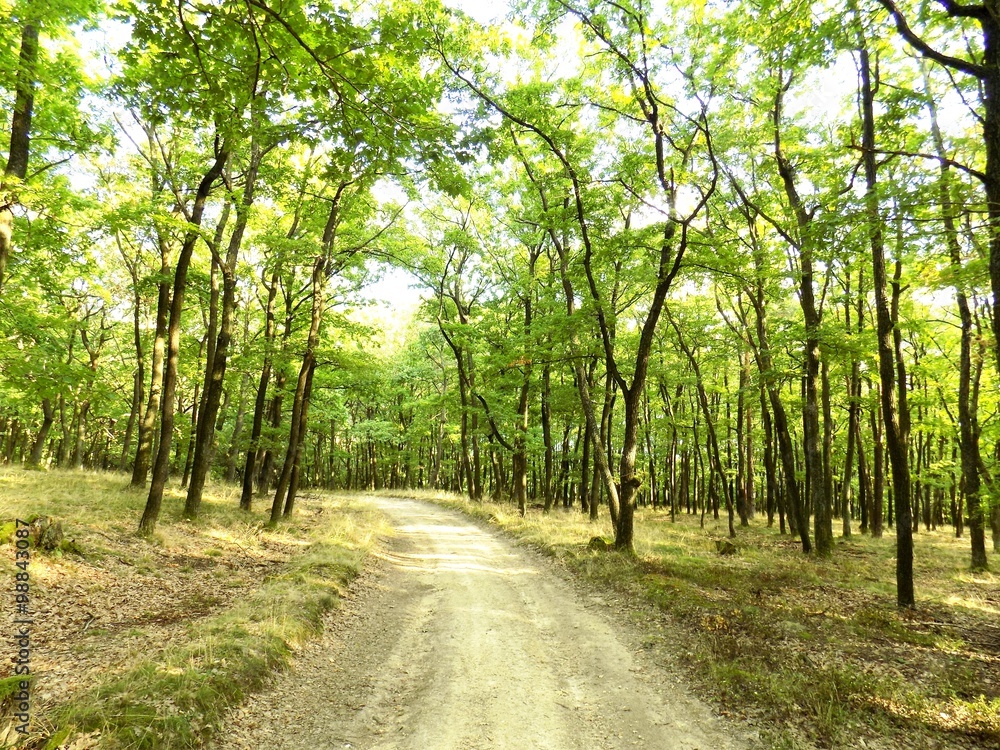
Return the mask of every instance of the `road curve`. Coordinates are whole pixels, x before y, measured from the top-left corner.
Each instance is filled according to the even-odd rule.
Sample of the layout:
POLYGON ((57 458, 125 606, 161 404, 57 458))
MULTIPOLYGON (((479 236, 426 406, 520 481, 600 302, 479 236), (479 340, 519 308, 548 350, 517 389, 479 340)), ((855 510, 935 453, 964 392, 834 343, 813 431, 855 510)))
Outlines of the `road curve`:
POLYGON ((227 718, 219 750, 317 750, 347 748, 370 750, 556 750, 644 748, 671 750, 738 750, 745 746, 740 734, 679 686, 676 677, 660 667, 631 631, 613 623, 607 606, 567 582, 546 560, 477 525, 458 512, 415 500, 376 498, 397 531, 371 574, 364 576, 342 613, 336 614, 322 640, 299 655, 295 671, 280 677, 272 689, 227 718))

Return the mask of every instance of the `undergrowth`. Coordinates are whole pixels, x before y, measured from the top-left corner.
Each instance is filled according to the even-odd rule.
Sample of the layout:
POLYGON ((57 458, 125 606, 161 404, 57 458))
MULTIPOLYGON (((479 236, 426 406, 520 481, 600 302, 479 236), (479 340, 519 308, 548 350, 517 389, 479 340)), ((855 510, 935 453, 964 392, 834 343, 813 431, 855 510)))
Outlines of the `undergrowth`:
POLYGON ((263 686, 274 672, 288 667, 293 652, 320 631, 323 614, 338 602, 343 586, 359 572, 365 551, 344 544, 344 538, 317 542, 287 566, 286 572, 266 583, 251 599, 191 629, 185 641, 166 650, 159 659, 140 662, 118 678, 94 688, 61 711, 55 723, 62 729, 45 748, 56 748, 61 735, 100 731, 102 747, 141 750, 195 747, 215 731, 226 710, 263 686))
MULTIPOLYGON (((308 506, 273 530, 265 528, 266 508, 250 515, 238 509, 238 488, 218 485, 208 487, 199 519, 192 523, 180 517, 181 494, 175 489, 169 493, 155 537, 141 542, 134 534, 145 494, 125 488, 125 475, 59 471, 46 473, 0 468, 0 526, 16 517, 45 514, 62 523, 67 536, 78 541, 79 556, 91 564, 117 561, 155 581, 162 575, 184 574, 189 569, 165 570, 155 549, 180 549, 194 564, 203 559, 215 564, 228 556, 244 560, 249 553, 265 553, 274 543, 295 550, 290 558, 241 601, 188 622, 181 601, 177 616, 183 623, 166 646, 156 642, 130 663, 110 665, 104 680, 74 694, 70 701, 47 714, 32 716, 32 734, 20 740, 18 747, 51 750, 90 738, 83 746, 122 750, 178 750, 199 747, 216 731, 227 710, 267 683, 276 671, 287 668, 295 651, 321 631, 323 615, 336 605, 345 586, 359 572, 378 535, 389 531, 381 514, 357 497, 328 495, 309 497, 308 506)), ((73 566, 54 567, 47 561, 62 554, 59 549, 32 557, 33 575, 72 575, 73 566)), ((87 634, 90 639, 120 637, 96 627, 87 634)), ((141 626, 118 635, 142 635, 141 626)), ((218 585, 227 586, 224 574, 218 585)))

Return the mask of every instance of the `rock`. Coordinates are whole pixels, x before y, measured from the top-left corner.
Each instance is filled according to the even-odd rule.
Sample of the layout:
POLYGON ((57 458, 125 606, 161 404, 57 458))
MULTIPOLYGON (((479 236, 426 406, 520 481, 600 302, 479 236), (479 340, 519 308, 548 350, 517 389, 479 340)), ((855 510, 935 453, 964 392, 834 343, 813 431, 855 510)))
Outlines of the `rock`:
POLYGON ((738 550, 735 544, 729 540, 716 540, 716 546, 717 550, 720 555, 731 555, 736 554, 738 550))
POLYGON ((607 551, 613 548, 613 545, 601 537, 597 536, 591 538, 588 544, 588 549, 596 551, 607 551))
POLYGON ((53 521, 50 517, 42 516, 33 520, 29 527, 29 534, 33 548, 48 551, 54 551, 63 540, 64 536, 62 525, 60 521, 53 521))

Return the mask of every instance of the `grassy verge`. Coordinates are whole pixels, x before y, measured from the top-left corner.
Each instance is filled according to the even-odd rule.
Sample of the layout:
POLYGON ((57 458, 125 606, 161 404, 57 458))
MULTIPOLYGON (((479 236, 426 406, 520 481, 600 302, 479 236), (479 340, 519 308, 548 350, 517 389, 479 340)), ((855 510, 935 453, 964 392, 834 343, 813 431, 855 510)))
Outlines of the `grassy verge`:
POLYGON ((38 473, 4 469, 0 475, 0 522, 31 513, 49 515, 61 522, 80 554, 35 554, 30 565, 40 600, 51 599, 50 618, 39 617, 40 638, 49 648, 39 647, 39 680, 59 671, 61 654, 72 664, 97 659, 99 668, 64 701, 42 702, 32 717, 32 737, 7 737, 18 746, 36 748, 194 748, 214 732, 226 711, 267 682, 273 672, 287 667, 295 651, 320 631, 323 614, 336 604, 345 585, 359 572, 367 552, 387 528, 379 514, 357 498, 325 495, 304 498, 294 519, 274 530, 266 529, 264 512, 248 515, 237 510, 234 488, 211 487, 199 522, 189 523, 179 517, 181 497, 168 497, 158 535, 149 543, 133 535, 145 495, 124 489, 124 476, 63 472, 38 473), (99 611, 102 588, 117 585, 121 592, 114 620, 90 629, 58 611, 69 584, 83 593, 73 610, 99 611), (179 583, 171 602, 156 603, 154 594, 179 583), (124 651, 118 648, 123 640, 134 644, 124 651))
POLYGON ((726 712, 754 718, 766 748, 1000 748, 1000 576, 968 573, 968 540, 955 540, 948 529, 916 534, 916 612, 898 612, 894 605, 894 543, 890 535, 880 540, 855 535, 839 541, 831 561, 802 556, 793 540, 757 523, 739 531, 736 555, 719 556, 714 540, 725 538, 725 525, 708 519, 701 529, 697 518, 638 511, 636 558, 588 549, 588 540, 597 535, 611 536, 607 519, 595 526, 575 512, 530 513, 522 519, 511 505, 473 504, 460 497, 427 492, 422 496, 485 520, 563 561, 571 570, 591 582, 622 594, 630 615, 663 647, 687 668, 699 690, 726 712))

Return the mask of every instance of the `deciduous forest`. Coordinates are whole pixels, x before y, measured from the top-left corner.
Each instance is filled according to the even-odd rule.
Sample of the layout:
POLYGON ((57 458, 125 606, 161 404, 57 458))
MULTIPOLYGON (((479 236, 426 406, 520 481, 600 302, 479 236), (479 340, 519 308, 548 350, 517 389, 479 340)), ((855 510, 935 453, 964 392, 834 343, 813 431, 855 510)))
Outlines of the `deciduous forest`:
POLYGON ((784 554, 827 559, 850 537, 895 538, 895 605, 910 609, 922 598, 913 563, 936 552, 921 545, 922 534, 944 528, 963 541, 967 570, 987 571, 1000 541, 1000 3, 894 0, 815 1, 527 0, 496 8, 434 0, 219 0, 4 0, 0 44, 3 174, 0 190, 0 462, 42 470, 79 468, 117 472, 145 501, 132 521, 141 536, 155 535, 168 487, 184 488, 183 517, 198 519, 207 481, 234 483, 242 510, 269 509, 271 525, 286 523, 308 490, 443 490, 512 505, 520 514, 568 510, 611 525, 615 550, 634 551, 640 507, 670 519, 722 520, 734 541, 757 526, 794 540, 784 554))

